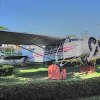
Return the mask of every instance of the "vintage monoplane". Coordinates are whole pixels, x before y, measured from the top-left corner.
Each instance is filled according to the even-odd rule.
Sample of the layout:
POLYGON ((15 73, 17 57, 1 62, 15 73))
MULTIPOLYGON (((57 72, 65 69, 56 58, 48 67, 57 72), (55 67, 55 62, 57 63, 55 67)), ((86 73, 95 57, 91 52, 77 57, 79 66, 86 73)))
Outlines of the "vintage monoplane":
POLYGON ((12 55, 4 55, 4 50, 1 49, 1 59, 3 58, 4 61, 12 61, 14 64, 18 59, 22 59, 23 63, 24 63, 28 60, 35 62, 42 62, 55 61, 57 65, 58 63, 61 68, 63 66, 67 63, 66 59, 77 59, 84 64, 89 64, 89 63, 93 57, 100 57, 100 42, 93 37, 87 37, 80 39, 82 38, 75 37, 71 37, 59 38, 47 36, 41 35, 32 34, 16 32, 4 31, 0 31, 0 42, 1 46, 4 45, 14 45, 16 46, 13 51, 12 55), (21 50, 21 55, 18 55, 19 50, 20 52, 21 50), (15 53, 16 51, 17 53, 15 53))

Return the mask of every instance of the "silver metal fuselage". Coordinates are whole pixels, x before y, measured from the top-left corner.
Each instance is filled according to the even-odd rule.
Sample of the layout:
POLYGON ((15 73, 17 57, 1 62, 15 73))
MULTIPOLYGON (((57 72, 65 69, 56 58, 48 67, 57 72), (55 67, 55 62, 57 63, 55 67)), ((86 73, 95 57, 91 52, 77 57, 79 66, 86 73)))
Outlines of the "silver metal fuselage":
MULTIPOLYGON (((91 37, 86 37, 82 39, 81 39, 77 37, 73 37, 69 38, 66 38, 63 43, 61 48, 58 47, 58 50, 55 50, 58 52, 54 53, 51 53, 47 55, 46 56, 50 58, 51 58, 51 60, 57 59, 55 60, 57 61, 61 59, 73 58, 78 57, 82 57, 86 56, 89 57, 90 53, 94 47, 96 41, 96 40, 94 37, 92 37, 93 40, 94 38, 95 41, 88 41, 91 39, 91 37), (91 49, 90 47, 91 45, 91 49)), ((98 53, 94 56, 96 56, 100 57, 100 48, 99 46, 99 50, 98 53)))
POLYGON ((82 55, 87 55, 87 57, 90 53, 89 47, 88 44, 88 38, 83 39, 75 38, 69 38, 71 39, 66 39, 63 45, 63 58, 67 58, 78 57, 82 55))

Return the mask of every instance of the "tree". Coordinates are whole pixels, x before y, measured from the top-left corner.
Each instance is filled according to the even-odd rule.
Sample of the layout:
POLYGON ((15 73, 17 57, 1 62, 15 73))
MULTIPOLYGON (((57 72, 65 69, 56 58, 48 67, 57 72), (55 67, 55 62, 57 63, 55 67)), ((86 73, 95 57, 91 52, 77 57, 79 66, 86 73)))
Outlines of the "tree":
POLYGON ((8 30, 8 28, 4 26, 0 26, 0 30, 8 30))

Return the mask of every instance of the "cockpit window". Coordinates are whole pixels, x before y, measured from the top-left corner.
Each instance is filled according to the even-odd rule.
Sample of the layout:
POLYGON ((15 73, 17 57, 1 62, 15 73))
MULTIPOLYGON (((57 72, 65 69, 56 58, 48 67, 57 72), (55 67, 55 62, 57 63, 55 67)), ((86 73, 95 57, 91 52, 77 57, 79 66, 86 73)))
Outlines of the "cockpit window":
POLYGON ((79 41, 79 39, 77 38, 74 38, 69 40, 73 41, 79 41))
POLYGON ((77 38, 70 38, 65 40, 66 43, 74 41, 79 41, 79 39, 77 38))

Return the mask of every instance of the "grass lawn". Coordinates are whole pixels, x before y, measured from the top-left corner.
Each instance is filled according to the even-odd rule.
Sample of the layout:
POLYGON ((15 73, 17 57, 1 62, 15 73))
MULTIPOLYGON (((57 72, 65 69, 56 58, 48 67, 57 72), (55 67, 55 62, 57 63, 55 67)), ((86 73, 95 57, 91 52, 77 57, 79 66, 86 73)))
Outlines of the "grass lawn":
MULTIPOLYGON (((51 81, 49 80, 48 79, 48 70, 46 65, 32 65, 28 67, 25 67, 21 68, 15 67, 14 72, 14 74, 10 76, 6 76, 0 77, 0 85, 9 85, 24 84, 30 82, 38 81, 42 81, 46 80, 47 81, 51 81)), ((96 68, 96 72, 95 72, 92 74, 83 74, 79 73, 79 68, 69 68, 71 67, 67 68, 67 70, 68 74, 66 80, 64 81, 76 80, 89 78, 96 77, 100 77, 100 66, 99 64, 96 68), (74 72, 72 73, 70 75, 70 72, 74 72)))

